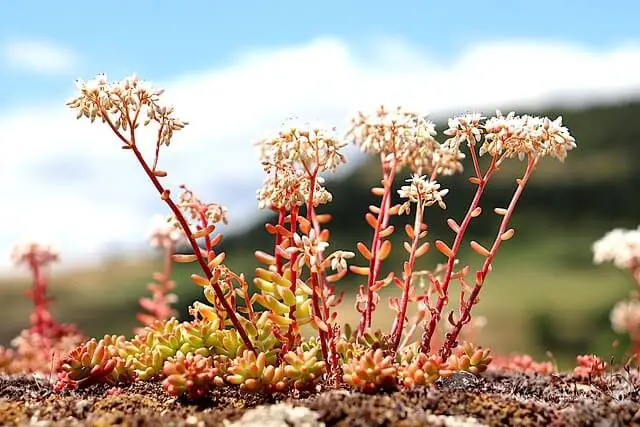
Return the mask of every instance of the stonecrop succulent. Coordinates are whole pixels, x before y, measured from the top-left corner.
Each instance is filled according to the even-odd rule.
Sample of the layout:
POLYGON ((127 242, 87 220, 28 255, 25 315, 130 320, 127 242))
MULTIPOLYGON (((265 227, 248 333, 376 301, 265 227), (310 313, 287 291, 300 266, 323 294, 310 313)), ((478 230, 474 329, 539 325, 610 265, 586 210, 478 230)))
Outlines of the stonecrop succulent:
POLYGON ((385 356, 384 351, 380 348, 376 350, 367 350, 364 354, 357 358, 353 358, 343 366, 344 374, 343 379, 345 383, 353 387, 366 393, 373 393, 379 390, 390 389, 394 388, 397 384, 398 368, 394 361, 393 357, 389 355, 385 356))
POLYGON ((167 392, 172 395, 178 395, 187 394, 193 399, 199 399, 205 397, 208 391, 215 386, 220 386, 224 384, 224 379, 229 367, 230 359, 225 356, 219 356, 209 357, 198 354, 188 353, 187 355, 181 354, 165 362, 163 372, 166 377, 163 381, 163 386, 167 392))
MULTIPOLYGON (((143 325, 132 339, 112 336, 87 341, 65 356, 59 365, 58 389, 80 387, 97 382, 114 383, 141 380, 161 380, 167 393, 202 398, 214 387, 234 385, 244 391, 268 393, 315 389, 329 384, 344 385, 369 393, 401 386, 407 388, 430 384, 459 370, 479 376, 493 360, 489 351, 460 341, 499 247, 516 233, 509 225, 517 203, 539 161, 548 155, 563 160, 576 143, 561 121, 512 113, 487 118, 474 112, 449 119, 445 142, 438 142, 435 124, 418 112, 383 106, 370 113, 357 113, 343 139, 333 127, 296 121, 286 122, 282 130, 259 142, 260 160, 267 178, 257 194, 258 206, 272 211, 275 219, 264 226, 273 239, 272 248, 254 253, 261 265, 251 280, 225 265, 226 254, 216 249, 222 238, 215 225, 229 221, 226 207, 201 200, 189 187, 180 186, 177 198, 162 181, 169 173, 158 168, 160 156, 188 123, 174 117, 174 109, 161 103, 162 92, 134 76, 111 83, 104 74, 91 81, 78 83, 79 94, 67 104, 82 118, 102 122, 113 132, 125 153, 132 154, 171 214, 151 235, 152 244, 165 250, 165 270, 154 275, 155 283, 148 285, 153 297, 139 300, 145 312, 137 316, 143 325), (380 185, 371 190, 381 201, 370 207, 364 218, 373 231, 370 243, 358 242, 355 248, 364 261, 355 261, 355 252, 331 248, 329 225, 332 216, 323 212, 332 199, 324 178, 347 160, 342 150, 351 142, 380 158, 380 185), (489 180, 512 158, 526 161, 508 206, 492 208, 500 220, 494 241, 486 246, 476 241, 466 242, 484 261, 475 273, 457 257, 473 220, 483 213, 482 196, 489 180), (470 182, 477 189, 464 218, 446 220, 455 238, 450 242, 429 240, 428 209, 446 210, 450 191, 445 178, 464 171, 463 161, 469 158, 472 164, 470 182), (202 289, 205 302, 197 301, 189 308, 193 320, 180 322, 174 318, 172 262, 196 264, 191 280, 202 289), (355 329, 337 324, 338 308, 344 295, 339 283, 349 272, 363 277, 354 307, 362 316, 355 329), (391 217, 412 214, 404 228, 406 259, 401 266, 386 266, 390 272, 382 278, 381 265, 392 252, 391 238, 395 230, 391 217), (372 331, 372 317, 380 301, 380 291, 391 283, 399 287, 399 295, 388 299, 395 316, 390 331, 372 331), (434 336, 450 298, 451 282, 460 283, 459 310, 448 313, 445 337, 434 336), (434 247, 444 259, 433 271, 416 270, 416 261, 434 247), (155 127, 153 158, 145 157, 139 128, 155 127), (395 177, 408 173, 401 188, 394 188, 395 177), (409 306, 417 307, 417 315, 408 319, 409 306), (305 325, 316 331, 316 336, 305 336, 305 325), (403 201, 394 205, 394 190, 403 201)), ((37 324, 44 328, 45 309, 40 308, 37 324)), ((4 365, 10 351, 0 352, 0 366, 4 365)))

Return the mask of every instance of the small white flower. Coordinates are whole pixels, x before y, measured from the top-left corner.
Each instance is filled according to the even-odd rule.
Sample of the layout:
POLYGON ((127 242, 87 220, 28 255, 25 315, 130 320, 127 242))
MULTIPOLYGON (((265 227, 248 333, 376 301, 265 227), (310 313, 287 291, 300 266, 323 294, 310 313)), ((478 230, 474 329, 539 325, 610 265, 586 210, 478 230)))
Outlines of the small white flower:
POLYGON ((440 184, 435 181, 431 181, 425 176, 414 174, 411 178, 406 181, 410 183, 409 185, 402 186, 398 193, 401 198, 406 198, 413 202, 417 203, 423 207, 427 207, 437 203, 442 209, 446 209, 446 205, 443 200, 443 198, 449 191, 448 189, 440 190, 440 184))
POLYGON ((448 119, 448 124, 449 128, 443 134, 452 137, 448 140, 458 145, 465 142, 470 146, 480 141, 482 134, 481 121, 485 119, 480 113, 468 113, 448 119))
POLYGON ((331 259, 331 268, 336 271, 341 272, 348 268, 346 260, 355 257, 355 253, 348 251, 344 251, 340 250, 332 253, 327 259, 331 259))
POLYGON ((636 300, 629 300, 627 301, 620 301, 615 305, 610 314, 610 321, 615 332, 622 333, 630 333, 633 335, 637 335, 640 331, 640 301, 636 300))
POLYGON ((594 263, 599 264, 610 261, 619 268, 626 269, 632 268, 640 264, 640 228, 632 230, 620 229, 615 229, 609 232, 599 240, 593 244, 592 248, 594 255, 594 263))

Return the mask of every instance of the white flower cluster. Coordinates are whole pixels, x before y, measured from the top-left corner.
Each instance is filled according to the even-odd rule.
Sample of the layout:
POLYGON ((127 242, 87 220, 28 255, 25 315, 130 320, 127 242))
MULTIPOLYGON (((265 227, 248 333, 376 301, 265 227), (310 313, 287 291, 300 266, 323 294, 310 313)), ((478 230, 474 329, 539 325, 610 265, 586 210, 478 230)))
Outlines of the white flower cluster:
POLYGON ((435 124, 424 116, 415 112, 405 111, 400 107, 390 110, 382 106, 370 114, 359 112, 351 121, 351 127, 347 134, 362 151, 372 153, 383 153, 388 161, 395 157, 398 167, 407 166, 417 172, 430 172, 435 168, 444 175, 449 175, 462 170, 462 166, 460 162, 464 157, 457 146, 441 145, 435 139, 435 124))
POLYGON ((302 124, 290 124, 290 125, 273 137, 260 141, 261 159, 264 170, 269 175, 265 181, 257 196, 260 208, 282 208, 291 209, 291 207, 304 205, 313 193, 313 198, 312 202, 314 206, 330 202, 332 198, 330 193, 323 187, 324 179, 317 174, 327 171, 334 171, 337 166, 347 161, 341 151, 347 145, 335 135, 335 129, 329 129, 318 125, 302 124))
POLYGON ((201 221, 204 216, 209 224, 228 223, 228 211, 226 207, 217 203, 206 203, 199 199, 194 192, 184 185, 180 186, 181 192, 178 199, 178 207, 184 212, 193 220, 201 221))
POLYGON ((640 301, 635 299, 630 300, 624 300, 617 303, 614 307, 610 314, 610 321, 615 332, 622 333, 630 333, 637 336, 640 331, 640 301))
POLYGON ((442 198, 450 191, 447 189, 440 190, 441 185, 434 180, 430 180, 425 176, 421 176, 418 174, 414 174, 411 178, 406 180, 409 184, 409 185, 402 186, 398 193, 401 198, 405 198, 412 202, 417 203, 422 208, 430 206, 437 203, 442 209, 446 209, 446 205, 442 198))
POLYGON ((145 126, 153 121, 159 123, 158 143, 169 145, 174 132, 183 129, 188 123, 173 117, 173 107, 159 105, 160 96, 164 91, 160 89, 154 89, 149 83, 139 79, 134 75, 123 80, 110 83, 105 74, 98 74, 96 78, 85 82, 79 79, 76 83, 81 94, 67 102, 67 106, 77 110, 77 118, 86 117, 92 122, 97 118, 112 125, 115 129, 125 131, 138 125, 138 118, 143 114, 145 126))
POLYGON ((640 265, 640 227, 636 229, 629 230, 625 229, 615 229, 607 233, 599 240, 592 245, 592 249, 594 254, 594 263, 599 264, 606 262, 612 262, 618 267, 624 269, 631 269, 640 265))
POLYGON ((450 119, 448 123, 449 127, 443 134, 451 136, 447 143, 458 145, 465 141, 470 147, 481 141, 484 134, 484 140, 479 151, 480 156, 486 153, 494 157, 504 154, 508 158, 517 157, 521 160, 530 155, 541 157, 548 155, 564 161, 568 151, 576 148, 575 139, 563 125, 561 116, 552 121, 548 118, 527 115, 517 116, 512 112, 505 116, 498 110, 496 116, 488 119, 477 113, 466 114, 450 119))
POLYGON ((335 132, 335 128, 331 128, 318 124, 291 122, 275 136, 260 141, 263 166, 268 169, 278 166, 282 162, 295 163, 289 166, 297 166, 310 171, 316 170, 327 171, 334 171, 337 166, 346 162, 345 156, 339 151, 347 145, 339 139, 335 132))
POLYGON ((11 258, 15 266, 19 266, 25 264, 34 264, 40 266, 45 266, 58 261, 59 257, 59 253, 49 245, 43 244, 33 241, 20 244, 16 244, 13 248, 11 258))
POLYGON ((294 244, 289 249, 291 253, 296 252, 299 254, 297 261, 297 265, 294 266, 294 269, 300 270, 305 264, 314 272, 318 271, 321 256, 330 244, 322 239, 312 228, 308 234, 309 235, 300 235, 297 233, 293 234, 293 240, 294 244))
POLYGON ((487 118, 478 113, 467 113, 448 119, 448 129, 443 133, 451 138, 446 142, 453 142, 458 145, 467 141, 468 146, 472 146, 481 140, 483 131, 481 127, 481 122, 487 118))

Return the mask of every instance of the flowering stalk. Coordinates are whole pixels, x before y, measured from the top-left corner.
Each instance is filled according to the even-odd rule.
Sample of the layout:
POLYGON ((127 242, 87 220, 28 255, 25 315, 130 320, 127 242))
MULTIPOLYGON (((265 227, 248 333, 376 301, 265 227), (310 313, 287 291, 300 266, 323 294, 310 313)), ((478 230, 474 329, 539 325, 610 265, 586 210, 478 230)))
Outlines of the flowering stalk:
POLYGON ((423 212, 419 207, 416 211, 413 229, 413 237, 409 253, 409 260, 404 265, 404 269, 403 273, 404 279, 401 284, 402 294, 400 302, 400 309, 397 314, 393 324, 391 334, 392 350, 397 351, 406 319, 406 313, 409 300, 409 294, 411 287, 411 283, 412 275, 415 263, 417 249, 423 224, 422 220, 423 212))
POLYGON ((168 145, 174 131, 181 129, 187 124, 169 116, 174 109, 157 106, 157 100, 162 91, 150 91, 135 77, 126 80, 120 85, 109 85, 104 75, 89 83, 79 83, 81 96, 68 102, 69 107, 79 109, 78 117, 87 116, 92 122, 98 116, 106 123, 123 144, 122 149, 131 150, 151 182, 169 208, 180 225, 199 265, 209 281, 213 289, 234 327, 238 332, 247 349, 254 350, 253 346, 245 330, 239 321, 234 310, 225 299, 221 288, 215 280, 212 272, 181 210, 171 198, 170 193, 159 181, 159 177, 165 177, 168 173, 156 169, 159 147, 163 144, 168 145), (145 123, 155 120, 159 122, 158 137, 156 143, 156 154, 153 167, 149 165, 137 146, 135 130, 139 127, 139 115, 143 110, 142 106, 147 106, 149 117, 145 123), (128 138, 120 131, 121 127, 123 131, 130 130, 128 138), (117 114, 117 120, 114 124, 111 114, 117 114), (131 110, 135 111, 132 118, 131 110))
MULTIPOLYGON (((320 285, 324 291, 324 271, 314 266, 311 269, 311 274, 312 304, 314 316, 320 321, 319 331, 319 335, 322 354, 325 361, 329 362, 329 339, 328 335, 332 334, 332 329, 325 315, 325 310, 321 310, 320 305, 320 285), (321 276, 322 282, 319 281, 321 276)), ((318 167, 312 173, 308 173, 309 185, 309 193, 306 210, 307 220, 313 225, 317 224, 319 230, 319 224, 315 218, 315 212, 313 204, 313 199, 317 179, 318 167)), ((317 265, 321 265, 323 258, 323 250, 317 252, 317 265)))
POLYGON ((472 248, 484 256, 485 259, 480 270, 476 272, 474 288, 466 301, 463 298, 460 310, 460 318, 452 324, 453 327, 446 335, 445 341, 440 350, 440 354, 445 358, 449 356, 452 350, 457 344, 458 337, 464 325, 468 323, 471 319, 471 309, 478 301, 478 297, 487 275, 491 269, 491 264, 499 248, 503 242, 510 239, 514 234, 514 229, 507 229, 509 221, 517 203, 538 162, 538 157, 531 154, 528 157, 527 167, 522 178, 516 180, 517 187, 506 210, 497 208, 496 213, 503 216, 497 235, 490 250, 487 250, 476 242, 471 243, 472 248))
POLYGON ((437 203, 443 210, 447 207, 442 198, 448 193, 448 189, 440 190, 440 185, 434 180, 438 170, 434 169, 431 174, 431 179, 416 174, 407 181, 411 184, 402 187, 398 192, 400 196, 409 200, 401 205, 398 213, 409 212, 411 202, 416 203, 416 212, 413 227, 407 224, 405 230, 412 243, 405 242, 404 246, 409 255, 409 260, 403 265, 403 280, 394 277, 394 282, 403 290, 400 302, 395 298, 390 298, 390 306, 397 313, 391 332, 391 351, 397 352, 406 320, 406 313, 409 301, 416 301, 415 292, 412 282, 415 262, 417 258, 425 255, 430 248, 430 244, 426 242, 419 246, 419 241, 427 236, 427 226, 423 221, 425 208, 437 203))
POLYGON ((53 318, 48 308, 48 304, 50 300, 47 295, 47 291, 48 279, 45 275, 44 271, 52 263, 58 261, 58 255, 52 248, 35 243, 29 243, 14 248, 12 257, 15 265, 25 264, 31 273, 32 279, 32 289, 26 293, 34 304, 33 311, 30 317, 31 325, 30 331, 44 337, 53 337, 59 331, 59 326, 53 318))
MULTIPOLYGON (((290 350, 295 349, 297 338, 300 332, 299 327, 296 321, 296 304, 290 306, 289 315, 289 319, 291 319, 291 323, 289 325, 286 337, 288 342, 288 346, 283 347, 283 354, 290 350)), ((295 252, 291 255, 290 266, 290 277, 291 285, 290 290, 295 295, 297 287, 298 273, 296 266, 299 253, 295 252)), ((295 235, 298 221, 298 210, 297 206, 291 209, 289 217, 290 219, 290 231, 291 235, 295 235)))
MULTIPOLYGON (((136 158, 151 181, 154 186, 160 194, 163 201, 168 205, 176 219, 180 224, 201 268, 206 277, 210 282, 217 297, 234 327, 238 332, 246 348, 253 352, 254 348, 244 328, 237 318, 234 308, 230 306, 224 295, 219 285, 216 281, 211 281, 213 274, 198 244, 191 231, 188 223, 181 211, 170 196, 170 191, 164 188, 158 179, 157 173, 151 170, 136 145, 134 130, 137 124, 133 121, 130 126, 132 130, 130 134, 131 140, 128 146, 133 152, 136 158)), ((115 132, 119 133, 114 127, 110 120, 107 117, 107 121, 115 132)), ((122 138, 125 144, 127 144, 126 139, 122 138)))
POLYGON ((29 261, 29 266, 32 272, 33 282, 32 289, 30 293, 32 299, 34 303, 34 310, 31 316, 32 330, 37 333, 45 336, 45 331, 49 329, 52 325, 53 320, 48 308, 49 299, 46 294, 47 282, 41 271, 41 265, 32 258, 29 261))
POLYGON ((358 336, 362 336, 366 329, 372 326, 372 315, 374 308, 374 300, 375 284, 377 280, 382 261, 380 254, 383 238, 388 236, 393 229, 389 230, 389 213, 391 201, 391 194, 397 168, 397 161, 394 153, 391 162, 385 162, 382 154, 383 182, 383 190, 382 199, 375 223, 374 234, 372 239, 367 280, 367 298, 364 313, 358 328, 358 336))
MULTIPOLYGON (((434 279, 433 285, 439 292, 439 296, 423 335, 421 350, 426 353, 431 350, 431 341, 444 306, 448 301, 448 288, 452 278, 459 279, 464 286, 464 269, 454 275, 453 270, 458 252, 465 233, 472 219, 478 216, 482 212, 479 203, 489 179, 506 158, 528 159, 528 164, 524 179, 518 181, 519 186, 513 202, 513 207, 523 189, 522 183, 527 181, 539 158, 550 155, 564 161, 568 151, 576 147, 575 140, 562 124, 562 116, 553 121, 546 118, 527 116, 517 116, 512 112, 505 116, 498 111, 496 116, 481 124, 484 118, 477 114, 465 115, 449 120, 449 129, 443 133, 452 137, 444 143, 451 147, 456 147, 463 142, 467 142, 473 161, 475 176, 468 180, 478 186, 469 209, 460 226, 451 218, 447 222, 456 235, 452 248, 442 241, 435 241, 436 248, 448 258, 447 269, 442 282, 434 279), (491 157, 490 165, 482 177, 477 157, 487 152, 491 157), (475 150, 477 144, 483 140, 477 155, 475 150)), ((477 273, 476 286, 469 301, 464 302, 464 294, 461 294, 462 312, 462 322, 454 322, 450 315, 449 321, 454 325, 453 341, 446 342, 442 348, 442 353, 449 353, 462 326, 467 323, 470 309, 467 305, 473 305, 477 300, 477 295, 488 271, 495 253, 482 248, 477 242, 471 242, 472 249, 488 257, 483 269, 477 273)), ((506 232, 504 228, 512 212, 512 210, 499 210, 501 215, 510 214, 505 217, 498 237, 505 240, 511 236, 514 231, 506 232)), ((495 249, 501 244, 497 241, 495 249)))
POLYGON ((403 167, 407 167, 414 171, 436 170, 440 173, 450 174, 461 168, 459 150, 451 151, 441 150, 441 146, 433 137, 436 133, 434 124, 421 114, 404 110, 400 107, 390 110, 382 106, 370 114, 358 113, 352 120, 352 126, 346 135, 352 137, 354 142, 364 151, 380 155, 383 170, 382 188, 375 188, 371 191, 376 195, 382 197, 380 207, 372 206, 365 217, 368 224, 375 230, 370 248, 360 241, 357 245, 361 254, 369 263, 368 267, 351 267, 351 271, 367 277, 367 284, 361 286, 355 308, 363 315, 356 334, 361 337, 372 322, 372 314, 379 298, 378 291, 393 280, 392 274, 381 280, 378 279, 381 262, 390 254, 391 242, 381 240, 393 234, 394 227, 388 224, 390 216, 398 214, 401 206, 391 206, 391 191, 396 171, 403 167))
MULTIPOLYGON (((464 236, 472 219, 478 216, 481 212, 479 205, 482 196, 488 181, 496 170, 496 160, 494 157, 484 175, 470 178, 470 181, 478 186, 469 208, 460 225, 456 225, 452 219, 448 222, 456 229, 452 230, 457 234, 450 249, 442 240, 437 240, 435 244, 437 249, 448 258, 446 271, 441 282, 436 284, 436 288, 439 289, 439 295, 435 306, 431 311, 431 316, 422 338, 421 351, 427 354, 431 351, 431 342, 437 326, 440 320, 444 306, 449 302, 448 291, 449 285, 454 274, 454 267, 456 263, 457 255, 464 239, 464 236)), ((471 149, 474 160, 474 165, 478 164, 473 147, 471 149)), ((478 167, 473 169, 479 171, 478 167)))
MULTIPOLYGON (((286 230, 282 225, 282 215, 277 227, 267 226, 267 231, 276 235, 276 247, 275 256, 258 252, 257 257, 264 262, 276 265, 275 269, 278 274, 280 256, 289 260, 289 295, 297 295, 298 283, 305 266, 309 268, 310 281, 304 282, 305 288, 310 282, 310 301, 296 301, 284 302, 289 307, 287 317, 279 320, 288 324, 286 338, 289 345, 281 349, 283 353, 293 349, 295 340, 299 339, 298 324, 308 320, 319 330, 320 346, 325 361, 332 365, 329 359, 329 348, 333 339, 333 328, 331 324, 334 317, 329 315, 329 307, 325 297, 332 297, 333 288, 326 285, 329 280, 324 271, 326 265, 324 253, 329 232, 320 228, 321 221, 315 213, 315 206, 331 201, 331 195, 322 187, 323 181, 318 173, 328 170, 334 170, 337 165, 346 161, 339 150, 344 146, 329 130, 297 124, 292 124, 276 135, 261 142, 261 157, 265 172, 269 175, 264 186, 258 193, 259 206, 277 209, 281 212, 290 211, 290 229, 286 230), (310 304, 310 319, 297 320, 296 313, 306 311, 310 304), (306 217, 299 216, 299 206, 306 206, 306 217)), ((278 311, 279 307, 265 299, 269 309, 278 311)), ((272 287, 267 284, 257 281, 265 289, 272 287)))
MULTIPOLYGON (((338 383, 342 377, 337 373, 340 369, 336 344, 338 334, 332 322, 336 314, 330 312, 329 300, 334 308, 342 301, 342 296, 336 298, 334 294, 335 286, 329 286, 329 281, 337 281, 347 273, 347 268, 327 278, 325 264, 324 250, 320 250, 316 255, 316 271, 311 271, 312 291, 312 304, 315 314, 322 322, 319 332, 321 351, 330 371, 336 374, 335 378, 338 383)), ((315 212, 314 202, 314 194, 319 171, 319 167, 317 166, 311 174, 305 167, 310 183, 310 193, 308 198, 306 211, 307 219, 311 224, 316 236, 322 236, 321 222, 330 220, 330 215, 323 215, 321 219, 315 212)), ((315 153, 316 157, 316 165, 320 165, 319 151, 316 147, 315 153)))

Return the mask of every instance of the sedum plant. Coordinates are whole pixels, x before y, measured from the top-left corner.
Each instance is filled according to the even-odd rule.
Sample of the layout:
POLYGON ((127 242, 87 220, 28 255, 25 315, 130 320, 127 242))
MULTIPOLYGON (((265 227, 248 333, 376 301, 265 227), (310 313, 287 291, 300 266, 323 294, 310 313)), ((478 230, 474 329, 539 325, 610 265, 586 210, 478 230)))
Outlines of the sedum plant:
MULTIPOLYGON (((174 116, 174 109, 161 104, 162 92, 134 76, 110 83, 104 74, 91 81, 78 83, 79 95, 67 103, 79 117, 101 122, 114 134, 122 149, 133 156, 170 212, 168 233, 179 233, 191 251, 175 254, 175 244, 166 246, 167 261, 195 264, 200 271, 192 273, 191 280, 202 289, 205 302, 197 301, 190 307, 191 321, 180 322, 157 310, 160 300, 144 300, 143 308, 150 313, 139 317, 144 325, 131 340, 108 336, 99 341, 90 340, 69 353, 59 365, 58 389, 78 387, 97 382, 113 383, 140 380, 162 380, 167 393, 202 398, 213 387, 234 385, 245 391, 268 393, 315 389, 326 385, 347 386, 369 393, 384 389, 427 385, 460 370, 479 376, 493 360, 489 350, 460 342, 499 248, 515 234, 509 224, 517 203, 541 158, 551 156, 563 161, 576 142, 560 121, 512 113, 487 118, 475 113, 449 119, 445 142, 437 142, 435 125, 422 114, 398 108, 381 107, 371 113, 357 113, 344 139, 332 127, 291 121, 282 130, 259 142, 260 158, 266 178, 257 195, 259 207, 273 211, 275 218, 264 227, 273 238, 272 248, 254 253, 261 265, 252 279, 225 266, 225 253, 216 249, 223 236, 215 231, 217 223, 228 221, 225 207, 203 201, 187 186, 180 186, 177 198, 162 182, 168 173, 160 168, 160 155, 187 124, 174 116), (357 242, 356 250, 364 260, 348 266, 356 253, 340 249, 330 251, 330 215, 322 211, 333 198, 325 185, 325 176, 347 161, 342 151, 351 142, 380 158, 380 184, 371 190, 381 201, 364 216, 373 233, 369 243, 357 242), (482 197, 488 183, 504 163, 519 160, 525 165, 508 206, 493 208, 500 221, 495 239, 488 245, 465 241, 466 231, 483 211, 482 197), (449 189, 442 185, 447 176, 464 171, 462 162, 469 157, 472 165, 469 182, 477 189, 464 218, 446 220, 455 238, 450 242, 429 240, 429 209, 445 209, 449 189), (344 294, 336 289, 349 272, 363 277, 354 308, 362 315, 355 329, 337 324, 338 308, 344 294), (404 228, 406 261, 383 277, 380 267, 392 252, 393 216, 411 215, 404 228), (390 331, 372 331, 371 326, 381 290, 393 283, 400 293, 388 300, 395 317, 390 331), (460 283, 459 309, 446 314, 448 329, 442 340, 435 333, 446 311, 453 282, 460 283), (484 261, 475 273, 457 257, 463 244, 468 244, 484 261), (417 263, 433 246, 445 259, 432 271, 417 270, 417 263), (153 157, 144 157, 139 129, 146 126, 155 128, 153 157), (407 170, 409 178, 397 189, 396 179, 407 170), (417 314, 410 320, 407 315, 410 305, 417 307, 417 314), (316 331, 315 337, 302 334, 305 325, 316 331), (396 192, 402 202, 393 203, 396 192)), ((167 270, 151 290, 166 297, 171 290, 167 270)))
POLYGON ((574 369, 574 375, 580 379, 587 379, 591 380, 597 378, 601 378, 604 374, 608 365, 599 357, 593 354, 590 355, 577 355, 576 360, 578 365, 574 369))
POLYGON ((15 246, 12 253, 12 262, 18 267, 26 267, 31 274, 32 284, 30 290, 26 292, 27 297, 33 301, 33 310, 30 316, 30 327, 22 331, 12 342, 12 348, 5 348, 0 346, 0 373, 12 373, 35 372, 49 373, 54 370, 60 358, 80 344, 84 339, 82 332, 73 324, 61 324, 56 321, 49 310, 50 298, 47 293, 49 282, 49 271, 52 264, 58 261, 59 255, 51 246, 33 241, 15 246))
POLYGON ((360 356, 351 358, 343 367, 344 371, 343 381, 348 384, 366 393, 373 393, 379 390, 390 389, 395 387, 398 374, 398 369, 392 356, 385 356, 384 351, 379 348, 375 350, 370 349, 360 356))
POLYGON ((187 355, 181 354, 171 360, 166 361, 164 365, 163 372, 166 377, 163 382, 163 386, 168 393, 174 395, 188 394, 193 399, 199 399, 204 397, 211 387, 224 385, 223 379, 228 370, 229 364, 229 359, 225 356, 207 357, 200 354, 187 353, 187 355))

